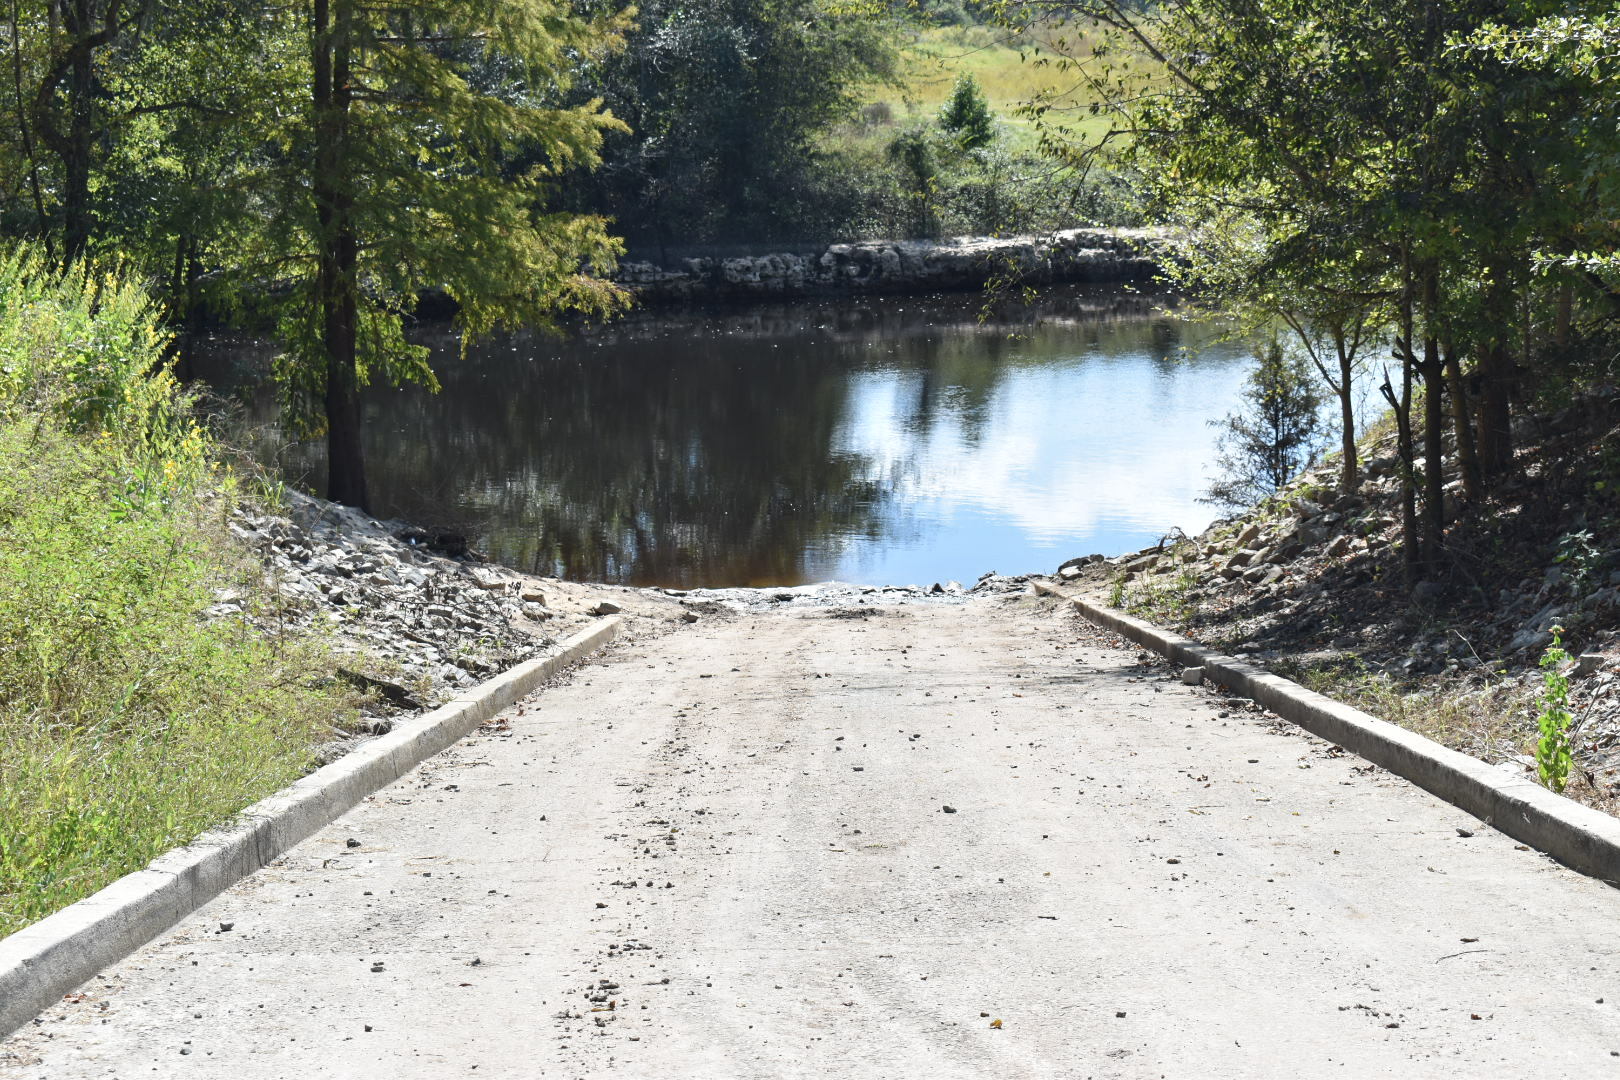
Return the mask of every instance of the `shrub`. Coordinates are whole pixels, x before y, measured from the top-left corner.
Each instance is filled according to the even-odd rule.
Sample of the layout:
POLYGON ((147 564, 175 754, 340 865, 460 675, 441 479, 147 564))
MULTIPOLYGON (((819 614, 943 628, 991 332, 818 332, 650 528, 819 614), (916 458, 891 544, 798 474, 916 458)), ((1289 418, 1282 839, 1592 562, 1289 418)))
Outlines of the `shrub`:
POLYGON ((267 629, 272 601, 255 562, 229 538, 227 516, 237 485, 163 363, 164 337, 142 289, 117 275, 88 270, 61 277, 32 252, 0 257, 0 934, 13 931, 139 867, 302 774, 344 703, 310 681, 324 670, 318 642, 284 639, 267 629))
POLYGON ((974 76, 970 73, 958 77, 951 95, 941 109, 939 120, 940 126, 950 137, 959 150, 972 151, 988 146, 996 137, 995 120, 988 101, 974 76))

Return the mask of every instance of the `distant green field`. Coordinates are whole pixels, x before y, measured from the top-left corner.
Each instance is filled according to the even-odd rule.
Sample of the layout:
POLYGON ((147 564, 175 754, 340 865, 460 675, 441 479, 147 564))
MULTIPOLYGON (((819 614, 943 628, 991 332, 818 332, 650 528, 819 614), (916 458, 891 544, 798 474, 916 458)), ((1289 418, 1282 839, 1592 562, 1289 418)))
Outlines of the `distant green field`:
MULTIPOLYGON (((1088 116, 1084 110, 1091 100, 1079 74, 1057 64, 1051 48, 1060 33, 1047 30, 1039 40, 1011 38, 1007 32, 984 26, 931 28, 917 32, 909 49, 904 86, 874 87, 870 103, 886 105, 895 121, 932 116, 949 96, 957 79, 964 74, 974 75, 1015 143, 1033 143, 1033 123, 1015 113, 1017 107, 1042 95, 1054 108, 1053 117, 1062 116, 1065 123, 1091 135, 1106 130, 1108 121, 1088 116)), ((1064 31, 1071 45, 1086 40, 1083 31, 1064 31)))

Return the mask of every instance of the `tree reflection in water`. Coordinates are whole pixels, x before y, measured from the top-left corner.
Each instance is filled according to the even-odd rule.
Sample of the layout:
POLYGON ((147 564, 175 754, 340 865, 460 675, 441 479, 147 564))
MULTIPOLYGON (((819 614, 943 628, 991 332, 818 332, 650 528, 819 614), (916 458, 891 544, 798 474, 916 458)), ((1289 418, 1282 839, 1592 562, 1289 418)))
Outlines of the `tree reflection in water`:
MULTIPOLYGON (((999 400, 1019 373, 1060 373, 1125 355, 1135 359, 1134 378, 1175 379, 1189 326, 1156 313, 1143 297, 1076 289, 1050 294, 1036 306, 980 322, 978 296, 876 298, 681 312, 647 311, 610 325, 559 336, 525 333, 479 343, 460 360, 456 343, 443 330, 420 334, 436 350, 442 393, 374 388, 364 397, 366 446, 377 514, 464 530, 497 562, 570 578, 672 586, 796 584, 850 571, 852 553, 923 546, 949 526, 928 510, 932 446, 944 435, 970 460, 1009 430, 999 400), (867 393, 894 397, 875 436, 867 393)), ((293 447, 283 469, 295 482, 322 475, 318 445, 293 447)), ((226 381, 263 360, 253 349, 216 350, 215 373, 226 381)), ((970 555, 981 570, 1027 554, 987 550, 970 555)), ((1201 351, 1190 363, 1232 367, 1231 349, 1201 351)), ((252 408, 263 418, 270 408, 262 392, 252 408)), ((913 579, 949 576, 955 565, 913 579)), ((1003 564, 1005 573, 1038 568, 1003 564)))

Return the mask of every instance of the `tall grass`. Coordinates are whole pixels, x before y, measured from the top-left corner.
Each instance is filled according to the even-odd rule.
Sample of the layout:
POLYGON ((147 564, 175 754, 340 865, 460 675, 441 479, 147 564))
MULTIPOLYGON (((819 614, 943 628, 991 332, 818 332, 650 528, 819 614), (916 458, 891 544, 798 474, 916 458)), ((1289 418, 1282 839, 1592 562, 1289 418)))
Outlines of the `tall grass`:
POLYGON ((90 269, 62 275, 32 251, 0 256, 0 934, 12 932, 142 865, 300 775, 344 705, 338 696, 311 683, 322 669, 318 646, 268 633, 271 599, 250 556, 231 541, 226 518, 239 486, 163 363, 165 336, 145 292, 124 276, 90 269))
MULTIPOLYGON (((1083 105, 1087 100, 1080 76, 1049 63, 1039 63, 1040 56, 1051 56, 1047 32, 1037 32, 1037 40, 1027 40, 992 26, 956 26, 925 29, 917 34, 908 51, 909 68, 904 95, 925 108, 937 109, 951 93, 958 75, 973 73, 995 109, 1004 112, 1037 97, 1047 97, 1060 106, 1083 105)), ((1088 51, 1085 32, 1071 28, 1066 44, 1078 51, 1088 51)))

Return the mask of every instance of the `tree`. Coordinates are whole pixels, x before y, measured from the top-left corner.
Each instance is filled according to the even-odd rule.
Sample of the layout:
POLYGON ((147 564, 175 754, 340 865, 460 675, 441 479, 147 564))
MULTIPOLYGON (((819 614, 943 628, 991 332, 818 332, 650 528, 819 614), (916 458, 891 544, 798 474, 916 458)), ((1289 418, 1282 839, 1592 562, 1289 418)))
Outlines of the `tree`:
POLYGON ((1256 354, 1257 366, 1250 374, 1242 396, 1243 410, 1211 423, 1221 429, 1217 462, 1222 474, 1209 488, 1205 501, 1231 508, 1247 507, 1275 493, 1313 462, 1317 450, 1322 400, 1311 385, 1310 373, 1301 357, 1289 353, 1274 339, 1256 354))
POLYGON ((1386 342, 1383 331, 1388 305, 1378 297, 1379 270, 1363 254, 1336 246, 1331 231, 1284 221, 1263 221, 1245 212, 1209 215, 1198 222, 1197 242, 1184 249, 1181 257, 1166 272, 1179 287, 1198 296, 1231 330, 1232 336, 1251 340, 1286 329, 1339 405, 1340 490, 1353 493, 1360 484, 1355 407, 1357 376, 1373 348, 1386 342))
POLYGON ((596 164, 604 132, 624 127, 596 102, 560 103, 581 62, 616 46, 627 23, 621 15, 577 16, 564 0, 436 0, 404 6, 360 0, 312 0, 264 18, 284 20, 272 60, 299 74, 257 116, 272 154, 265 179, 281 186, 233 273, 239 289, 267 279, 291 282, 291 291, 277 302, 284 353, 275 367, 296 421, 327 435, 329 499, 361 507, 367 505, 358 391, 373 376, 435 384, 425 348, 407 343, 401 323, 424 290, 439 290, 457 305, 460 331, 480 335, 505 322, 539 323, 564 310, 605 313, 621 304, 621 294, 602 279, 619 249, 601 217, 556 212, 545 207, 564 171, 596 164))
POLYGON ((264 190, 280 187, 266 177, 265 104, 282 104, 299 69, 293 62, 299 54, 286 22, 261 18, 261 0, 190 0, 185 5, 167 6, 104 65, 101 81, 112 132, 98 161, 95 242, 148 273, 173 332, 177 375, 190 379, 192 357, 208 312, 230 312, 243 306, 230 292, 242 285, 243 275, 229 273, 246 239, 256 235, 266 220, 264 190))
POLYGON ((1551 288, 1555 310, 1552 321, 1554 344, 1561 349, 1569 344, 1577 285, 1598 301, 1604 318, 1620 317, 1620 133, 1613 121, 1613 106, 1620 79, 1620 14, 1559 5, 1532 21, 1516 22, 1505 19, 1489 23, 1454 47, 1485 53, 1504 64, 1517 85, 1541 85, 1543 95, 1556 93, 1573 105, 1557 129, 1541 132, 1545 154, 1557 150, 1557 179, 1533 205, 1539 211, 1533 253, 1538 278, 1551 288))
POLYGON ((623 234, 638 243, 701 243, 736 240, 800 240, 823 229, 840 208, 828 206, 839 169, 822 136, 836 123, 854 116, 866 86, 897 77, 899 19, 882 0, 643 0, 625 50, 585 76, 575 96, 600 97, 631 129, 610 135, 603 149, 603 168, 579 186, 570 205, 591 212, 612 214, 623 234))
POLYGON ((93 245, 114 250, 162 283, 175 321, 194 322, 204 305, 271 308, 286 350, 276 366, 293 426, 327 435, 330 497, 364 506, 366 489, 360 444, 358 388, 372 378, 434 382, 423 350, 406 342, 401 322, 425 291, 438 291, 457 304, 460 329, 476 336, 503 322, 541 323, 563 309, 606 313, 623 300, 602 278, 620 249, 602 217, 561 212, 559 180, 568 170, 597 164, 604 134, 624 128, 598 101, 566 99, 579 74, 620 44, 629 19, 615 10, 583 15, 567 0, 308 0, 270 5, 261 0, 15 0, 9 13, 16 152, 2 157, 14 207, 22 177, 32 198, 34 228, 48 229, 69 262, 93 245))
MULTIPOLYGON (((58 158, 62 180, 60 196, 63 253, 68 262, 80 257, 93 235, 91 181, 96 147, 106 133, 105 109, 96 59, 144 16, 148 3, 127 3, 123 0, 67 0, 48 4, 44 30, 43 71, 35 87, 27 119, 20 118, 21 130, 32 157, 31 132, 58 158)), ((11 17, 14 36, 20 33, 18 11, 15 5, 11 17)), ((43 199, 36 196, 40 211, 44 212, 43 199)), ((20 49, 20 38, 14 38, 14 50, 20 49)), ((20 51, 14 59, 21 64, 20 51)))
POLYGON ((886 146, 886 155, 902 176, 907 200, 911 208, 911 232, 913 236, 924 237, 933 235, 936 231, 932 201, 937 188, 938 162, 933 142, 928 131, 923 127, 912 125, 901 131, 886 146))
MULTIPOLYGON (((180 5, 145 0, 12 0, 9 11, 11 94, 16 107, 17 157, 27 180, 34 218, 25 231, 43 233, 67 263, 73 262, 99 241, 128 239, 118 223, 105 220, 127 202, 123 171, 135 161, 128 144, 144 145, 154 126, 180 130, 221 109, 233 95, 233 84, 253 86, 259 73, 232 62, 242 59, 231 35, 246 19, 245 37, 255 37, 254 15, 241 0, 196 0, 180 5), (195 74, 206 69, 208 92, 200 93, 195 74)), ((148 252, 119 243, 121 254, 139 259, 148 252)), ((152 205, 141 199, 138 214, 149 214, 152 205)))
POLYGON ((994 116, 987 99, 974 76, 968 72, 957 79, 951 96, 941 108, 939 124, 952 138, 957 148, 963 151, 978 150, 991 144, 996 137, 994 116))
POLYGON ((1333 310, 1376 312, 1395 343, 1400 375, 1387 381, 1401 432, 1408 577, 1446 571, 1445 428, 1453 426, 1465 476, 1476 496, 1513 463, 1511 401, 1534 348, 1533 271, 1538 235, 1571 237, 1572 207, 1594 205, 1589 193, 1614 185, 1577 169, 1581 139, 1603 125, 1576 122, 1612 109, 1584 106, 1576 84, 1516 69, 1490 48, 1467 47, 1484 27, 1522 28, 1560 5, 1554 0, 1396 0, 1372 7, 1349 0, 1186 0, 1145 6, 1129 0, 1088 0, 1062 5, 1006 0, 1000 10, 1007 21, 1092 19, 1107 32, 1096 43, 1057 45, 1057 61, 1092 89, 1107 130, 1075 138, 1047 119, 1051 103, 1030 104, 1046 147, 1066 162, 1114 154, 1137 168, 1159 213, 1191 222, 1236 214, 1256 223, 1266 248, 1256 263, 1269 271, 1237 290, 1253 299, 1282 283, 1333 298, 1333 310), (1422 417, 1406 413, 1421 401, 1422 417))

